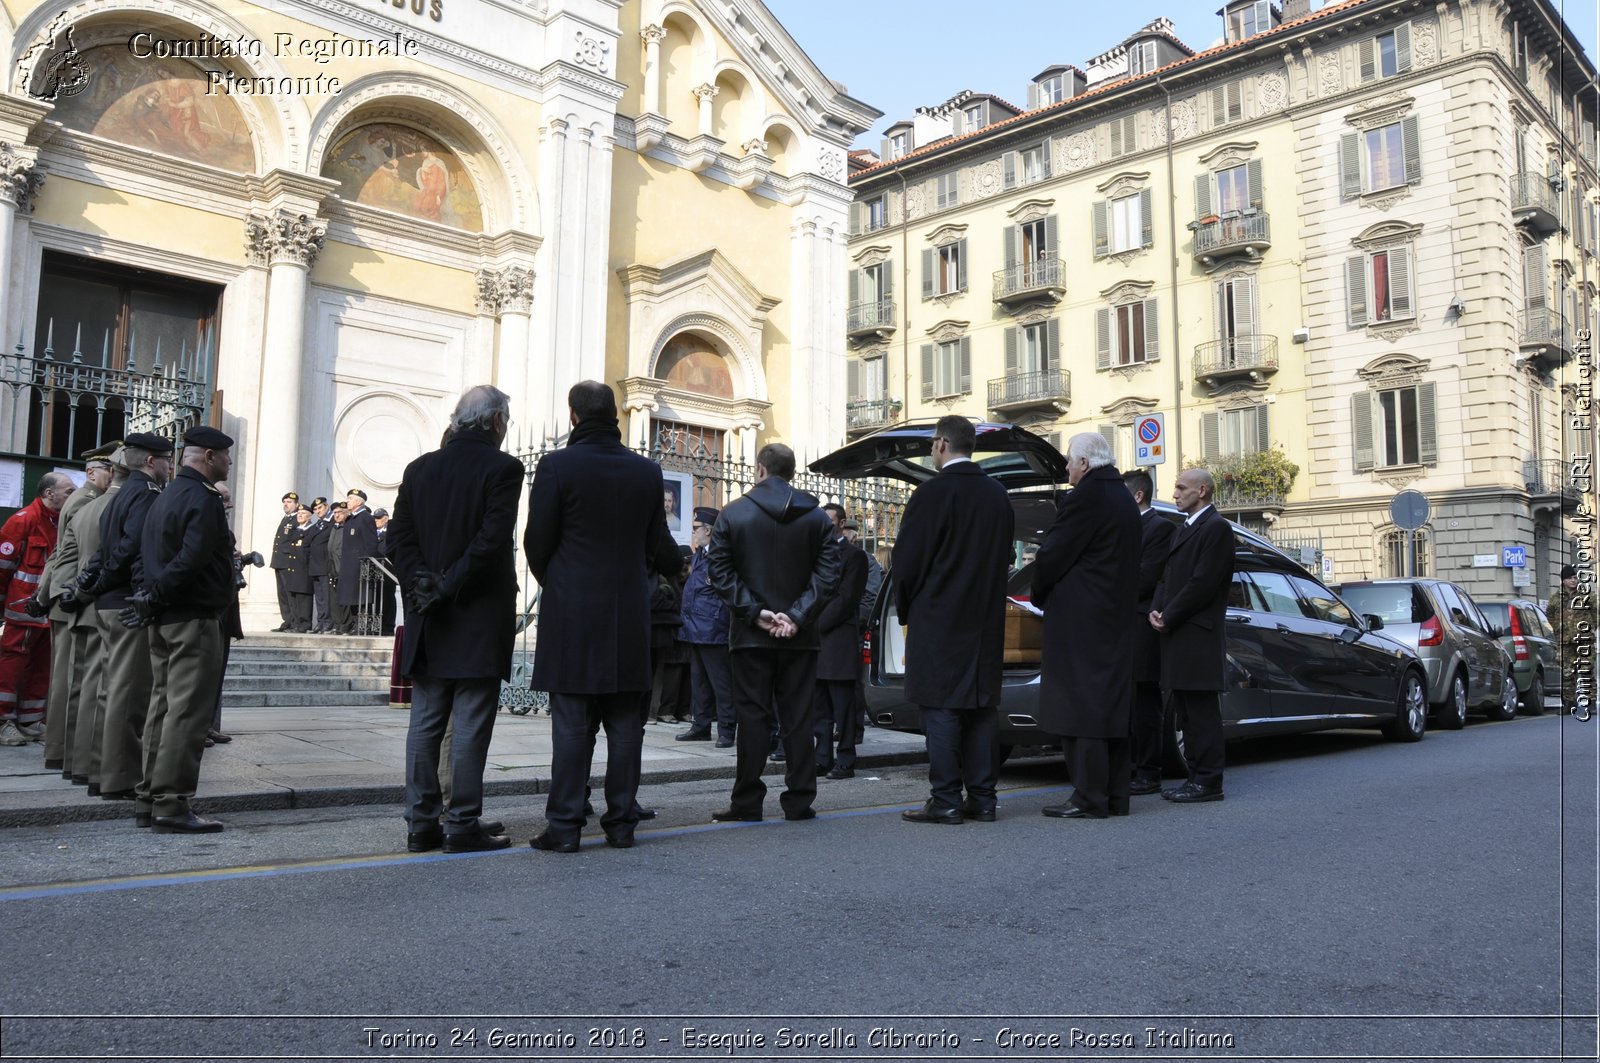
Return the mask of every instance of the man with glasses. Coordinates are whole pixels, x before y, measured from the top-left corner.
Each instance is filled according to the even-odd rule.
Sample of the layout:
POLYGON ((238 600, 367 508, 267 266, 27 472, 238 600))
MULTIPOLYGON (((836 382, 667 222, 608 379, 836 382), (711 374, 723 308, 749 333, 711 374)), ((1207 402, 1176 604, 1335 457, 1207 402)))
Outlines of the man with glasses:
POLYGON ((977 437, 972 422, 951 414, 936 422, 931 457, 940 474, 916 488, 907 506, 893 556, 896 610, 906 629, 906 697, 920 707, 929 758, 930 798, 922 808, 901 813, 903 820, 920 823, 959 824, 970 818, 989 823, 996 818, 998 708, 1003 670, 1005 585, 1013 552, 1015 517, 1006 490, 971 459, 977 437))

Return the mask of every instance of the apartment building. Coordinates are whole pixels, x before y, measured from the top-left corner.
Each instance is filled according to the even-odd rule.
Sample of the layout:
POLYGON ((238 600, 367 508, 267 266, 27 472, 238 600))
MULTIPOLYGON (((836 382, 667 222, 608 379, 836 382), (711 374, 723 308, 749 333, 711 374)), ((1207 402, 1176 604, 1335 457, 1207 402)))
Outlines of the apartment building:
POLYGON ((847 425, 853 434, 948 412, 1012 421, 1062 440, 1081 430, 1106 434, 1122 468, 1135 464, 1134 422, 1163 413, 1169 445, 1155 473, 1163 495, 1185 463, 1202 462, 1222 474, 1222 509, 1314 558, 1333 581, 1403 574, 1409 562, 1486 594, 1548 594, 1593 498, 1581 456, 1592 452, 1587 341, 1596 323, 1595 68, 1548 0, 1347 0, 1310 11, 1308 1, 1235 0, 1220 10, 1222 42, 1197 53, 1160 18, 1084 64, 1050 66, 1027 85, 1027 107, 966 92, 889 129, 880 153, 853 153, 847 425), (1421 491, 1431 512, 1412 540, 1389 515, 1397 491, 1421 491), (1501 567, 1501 546, 1523 546, 1527 569, 1501 567))

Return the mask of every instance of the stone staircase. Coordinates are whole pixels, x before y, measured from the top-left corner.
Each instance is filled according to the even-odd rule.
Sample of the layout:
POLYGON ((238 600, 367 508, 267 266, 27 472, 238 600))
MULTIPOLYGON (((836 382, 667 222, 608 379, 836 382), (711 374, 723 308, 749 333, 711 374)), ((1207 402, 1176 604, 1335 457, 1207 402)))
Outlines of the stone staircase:
POLYGON ((233 644, 223 687, 223 707, 375 707, 389 704, 389 678, 392 638, 269 633, 249 635, 233 644))

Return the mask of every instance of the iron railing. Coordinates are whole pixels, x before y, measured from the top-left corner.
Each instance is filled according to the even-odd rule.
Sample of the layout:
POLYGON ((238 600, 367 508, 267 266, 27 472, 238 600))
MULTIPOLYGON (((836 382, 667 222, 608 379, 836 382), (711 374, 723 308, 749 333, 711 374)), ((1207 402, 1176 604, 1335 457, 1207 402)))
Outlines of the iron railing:
POLYGON ((1070 401, 1070 371, 1050 369, 1015 374, 993 379, 988 383, 988 408, 998 410, 1029 404, 1070 401))
POLYGON ((1520 172, 1511 178, 1510 196, 1513 211, 1534 210, 1542 211, 1554 217, 1559 216, 1559 203, 1555 192, 1548 177, 1534 173, 1520 172))
POLYGON ((1032 261, 1023 262, 995 272, 993 276, 993 298, 1001 299, 1064 289, 1059 259, 1052 252, 1032 261))
POLYGON ((1238 371, 1276 371, 1279 365, 1278 342, 1276 335, 1239 335, 1228 339, 1204 342, 1196 345, 1193 366, 1196 379, 1238 371))
POLYGON ((1286 504, 1286 494, 1281 492, 1257 493, 1247 493, 1226 482, 1217 484, 1214 501, 1215 508, 1224 514, 1249 512, 1282 510, 1286 504))
POLYGON ((392 635, 399 611, 397 597, 399 587, 398 578, 390 562, 386 558, 371 556, 362 559, 359 574, 358 600, 353 621, 354 633, 363 636, 379 636, 392 635))
POLYGON ((894 327, 896 323, 896 310, 894 301, 890 299, 883 299, 856 303, 849 306, 847 313, 847 331, 853 334, 861 332, 894 327))
POLYGON ((898 399, 880 398, 874 399, 851 400, 846 406, 846 429, 853 431, 885 426, 892 423, 899 417, 903 405, 898 399))
POLYGON ((1236 217, 1223 217, 1210 221, 1197 223, 1194 232, 1194 252, 1195 256, 1212 255, 1224 251, 1250 247, 1269 247, 1271 242, 1269 217, 1266 212, 1258 210, 1253 213, 1240 215, 1236 217))
POLYGON ((1519 317, 1520 344, 1525 345, 1546 344, 1569 351, 1574 337, 1568 327, 1565 315, 1556 307, 1528 307, 1521 311, 1519 317))
POLYGON ((1525 488, 1530 494, 1537 495, 1578 493, 1569 463, 1558 459, 1529 459, 1524 461, 1524 476, 1525 488))

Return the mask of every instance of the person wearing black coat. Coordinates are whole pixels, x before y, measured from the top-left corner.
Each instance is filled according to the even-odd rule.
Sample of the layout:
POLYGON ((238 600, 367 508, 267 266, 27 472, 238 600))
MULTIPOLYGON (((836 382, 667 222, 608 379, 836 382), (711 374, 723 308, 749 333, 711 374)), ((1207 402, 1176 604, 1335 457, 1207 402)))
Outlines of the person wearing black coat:
POLYGON ((1161 639, 1161 683, 1172 699, 1177 727, 1183 731, 1189 778, 1183 786, 1162 791, 1163 798, 1180 803, 1223 800, 1224 754, 1219 695, 1225 684, 1225 612, 1232 579, 1234 546, 1231 524, 1211 506, 1215 481, 1205 469, 1189 469, 1179 474, 1174 489, 1174 503, 1188 518, 1175 535, 1161 583, 1156 590, 1149 619, 1161 639))
POLYGON ((1102 818, 1128 814, 1131 765, 1129 746, 1134 678, 1134 628, 1140 548, 1138 507, 1124 486, 1107 441, 1099 433, 1079 433, 1068 441, 1067 470, 1073 489, 1059 504, 1057 518, 1040 545, 1033 568, 1032 601, 1044 611, 1041 678, 1037 719, 1042 730, 1064 737, 1068 772, 1075 789, 1065 803, 1043 807, 1044 815, 1062 818, 1102 818))
POLYGON ((1141 469, 1124 473, 1123 481, 1141 512, 1141 545, 1137 604, 1135 608, 1135 661, 1133 670, 1135 682, 1131 740, 1132 744, 1133 776, 1130 793, 1134 795, 1154 794, 1160 790, 1164 733, 1164 701, 1160 687, 1160 639, 1147 620, 1154 593, 1164 571, 1175 530, 1174 524, 1150 507, 1154 488, 1151 475, 1141 469))
POLYGON ((510 840, 481 826, 483 773, 499 702, 500 684, 511 677, 518 581, 515 563, 515 529, 524 476, 522 462, 500 450, 510 421, 508 396, 494 387, 480 386, 465 391, 450 418, 454 431, 446 445, 413 461, 404 472, 386 539, 408 604, 402 651, 402 673, 413 680, 413 695, 406 749, 406 797, 409 851, 479 851, 505 848, 510 840), (443 832, 437 819, 441 810, 440 747, 447 724, 451 726, 451 790, 443 832))
POLYGON ((290 597, 291 610, 289 631, 298 633, 311 632, 313 624, 312 609, 314 586, 311 570, 311 554, 315 521, 310 505, 301 504, 296 511, 296 524, 284 554, 289 565, 281 571, 285 587, 290 597))
POLYGON ((296 512, 299 500, 297 492, 291 491, 284 494, 281 499, 284 515, 275 531, 269 563, 275 574, 278 601, 282 623, 275 630, 279 632, 287 631, 293 626, 292 603, 287 589, 285 573, 288 567, 288 545, 296 525, 296 512))
POLYGON ((326 500, 320 497, 313 500, 313 513, 316 519, 307 536, 308 564, 313 586, 313 606, 312 631, 318 633, 331 632, 334 627, 329 605, 329 559, 328 543, 333 527, 326 500))
POLYGON ((681 636, 689 655, 693 720, 691 729, 675 737, 677 741, 709 740, 715 725, 717 748, 733 747, 736 731, 729 652, 729 611, 710 583, 707 558, 712 529, 720 513, 713 507, 696 507, 693 514, 691 545, 694 552, 690 561, 681 596, 681 636))
POLYGON ((998 711, 1003 673, 1006 584, 1014 547, 1015 514, 1005 488, 970 459, 977 439, 971 421, 951 414, 936 422, 931 455, 939 474, 917 487, 907 505, 892 558, 895 604, 900 623, 906 626, 906 698, 919 706, 929 757, 930 798, 922 808, 901 813, 910 822, 959 824, 970 818, 991 822, 996 816, 998 711))
POLYGON ((817 667, 815 723, 817 757, 815 770, 834 780, 854 777, 855 751, 863 732, 858 702, 858 688, 861 676, 861 629, 856 615, 867 581, 867 554, 844 535, 845 510, 835 502, 822 507, 833 519, 840 556, 840 576, 836 590, 816 615, 820 639, 817 667), (836 756, 833 735, 838 734, 836 756))
POLYGON ((819 635, 816 615, 835 590, 839 575, 839 552, 833 522, 821 511, 816 498, 790 485, 796 468, 793 451, 784 444, 768 443, 757 455, 757 484, 723 509, 712 531, 708 560, 711 583, 730 611, 729 647, 737 723, 736 773, 729 806, 713 815, 718 822, 762 820, 766 786, 760 777, 770 751, 771 724, 775 708, 785 755, 786 788, 779 801, 787 820, 807 820, 816 816, 812 805, 816 794, 814 702, 819 635))
MULTIPOLYGON (((346 497, 349 513, 343 525, 335 533, 343 538, 338 575, 338 594, 341 605, 345 606, 347 619, 345 634, 375 634, 377 601, 373 599, 363 603, 362 563, 367 558, 376 556, 379 551, 377 531, 372 511, 366 507, 367 494, 359 489, 351 489, 346 497), (363 604, 374 612, 370 617, 358 611, 363 604), (364 625, 374 625, 374 630, 368 631, 364 625)), ((367 588, 366 593, 370 597, 371 589, 367 588)))
POLYGON ((609 746, 605 786, 607 810, 600 820, 610 846, 632 847, 639 811, 636 800, 642 757, 642 696, 652 688, 650 595, 656 576, 676 574, 681 566, 678 549, 668 530, 662 504, 663 477, 659 466, 623 446, 613 391, 604 383, 584 380, 568 391, 571 429, 566 447, 540 459, 534 478, 524 545, 529 567, 543 589, 531 687, 550 693, 552 725, 552 779, 546 810, 547 829, 529 842, 536 850, 576 853, 586 817, 584 792, 591 768, 595 732, 604 725, 609 746))

